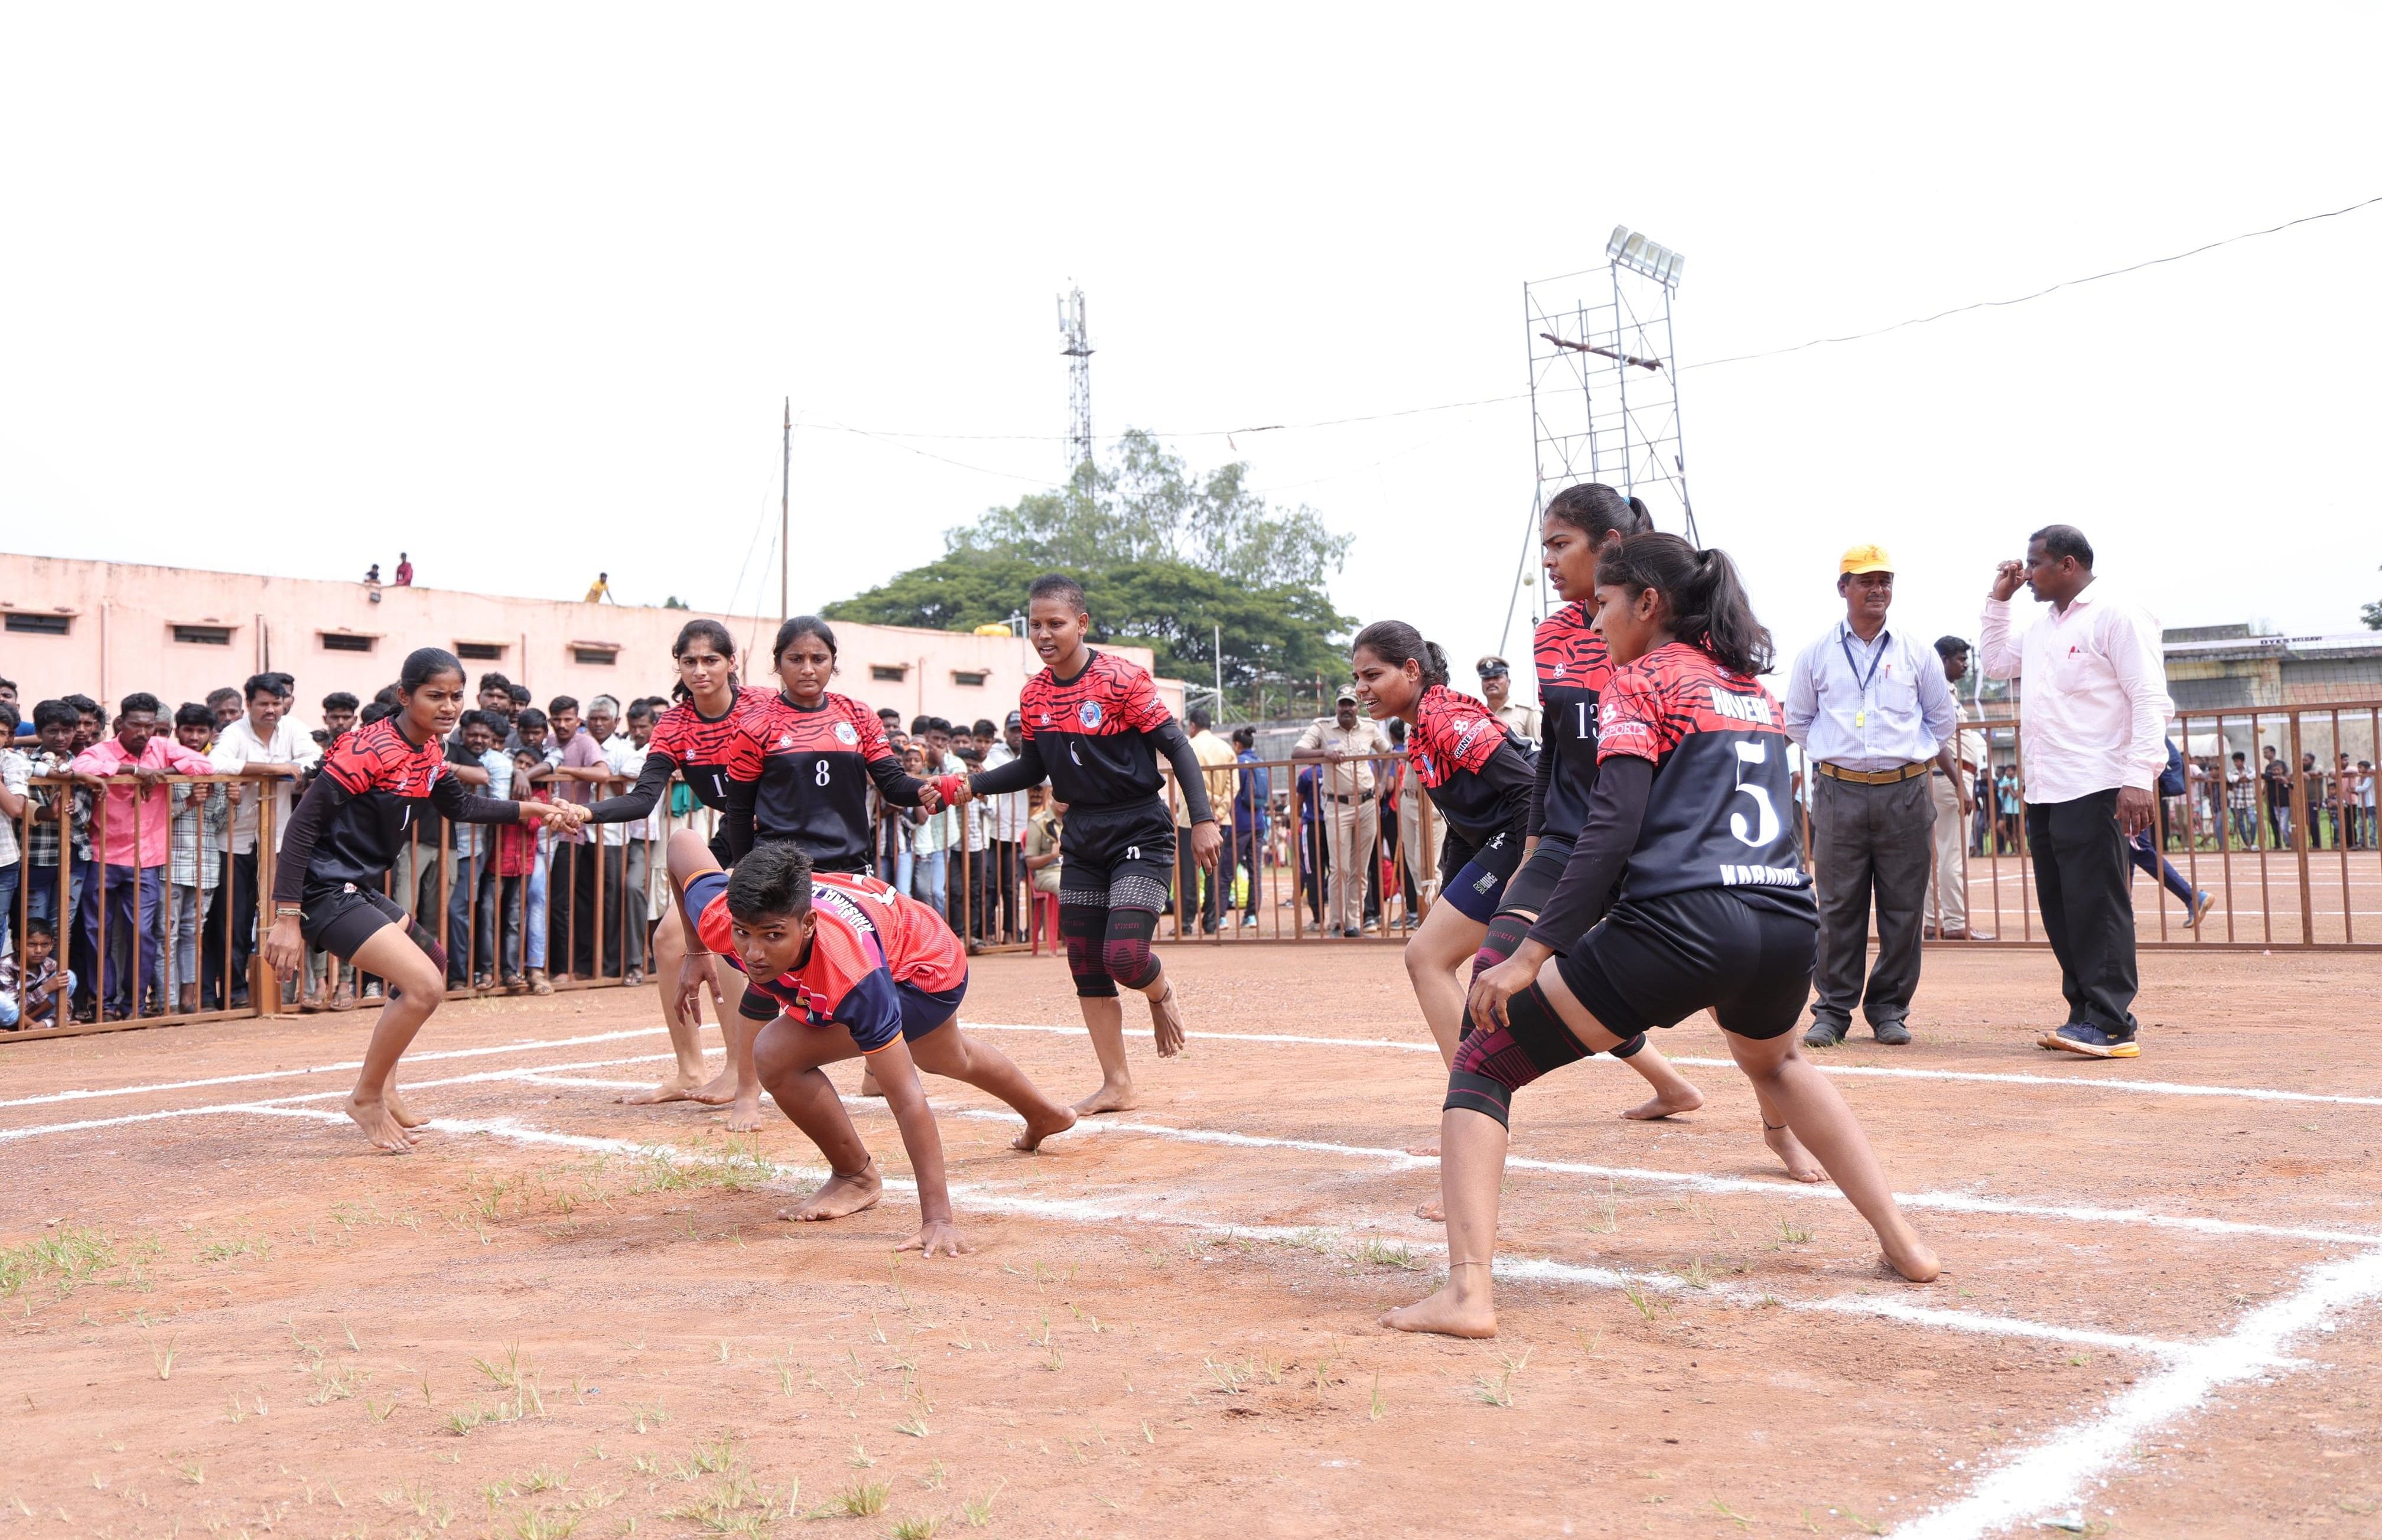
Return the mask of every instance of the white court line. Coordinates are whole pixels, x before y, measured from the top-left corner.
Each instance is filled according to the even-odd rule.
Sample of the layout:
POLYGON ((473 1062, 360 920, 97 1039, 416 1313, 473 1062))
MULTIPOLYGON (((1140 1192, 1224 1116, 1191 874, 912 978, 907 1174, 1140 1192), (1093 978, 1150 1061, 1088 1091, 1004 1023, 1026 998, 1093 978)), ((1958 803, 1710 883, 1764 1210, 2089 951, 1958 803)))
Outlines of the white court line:
MULTIPOLYGON (((2199 1343, 2093 1331, 1974 1312, 1937 1309, 1872 1297, 1839 1296, 1804 1302, 1724 1286, 1697 1289, 1669 1274, 1638 1274, 1537 1259, 1507 1259, 1497 1262, 1494 1273, 1514 1281, 1553 1283, 1617 1291, 1628 1284, 1689 1298, 1701 1294, 1738 1307, 1774 1306, 1791 1311, 1854 1315, 1985 1336, 2019 1338, 2109 1349, 2175 1362, 2194 1351, 2199 1343)), ((979 1183, 951 1183, 952 1197, 978 1208, 1096 1225, 1122 1222, 1186 1229, 1222 1237, 1279 1241, 1311 1246, 1319 1238, 1339 1247, 1353 1232, 1327 1226, 1295 1227, 1236 1225, 1081 1200, 1028 1197, 979 1183)), ((530 1144, 697 1165, 718 1158, 663 1143, 571 1134, 533 1127, 511 1118, 440 1120, 437 1126, 451 1133, 473 1133, 530 1144)), ((281 1106, 255 1105, 236 1109, 259 1115, 338 1122, 345 1115, 281 1106)), ((790 1166, 761 1160, 777 1177, 814 1182, 826 1179, 826 1168, 790 1166)), ((883 1177, 887 1191, 915 1192, 913 1179, 883 1177)), ((1008 1115, 979 1112, 959 1116, 1005 1118, 1008 1115)), ((1443 1246, 1420 1248, 1443 1254, 1443 1246)))
POLYGON ((2382 1250, 2313 1268, 2300 1290, 2246 1314, 2228 1334, 2194 1345, 2113 1401, 2099 1414, 2058 1429, 1983 1477, 1966 1497, 1899 1525, 1892 1534, 1906 1540, 1974 1540, 2052 1514, 2073 1518, 2075 1509, 2111 1467, 2151 1431, 2202 1406, 2212 1393, 2273 1368, 2290 1341, 2311 1332, 2334 1332, 2339 1314, 2382 1298, 2382 1250))
MULTIPOLYGON (((2121 1079, 2067 1076, 1826 1064, 1812 1060, 1823 1072, 1840 1076, 2007 1084, 2143 1094, 2249 1099, 2266 1102, 2382 1107, 2382 1096, 2327 1094, 2272 1089, 2121 1079)), ((0 1101, 1 1108, 251 1082, 358 1069, 360 1061, 186 1081, 76 1090, 0 1101)), ((1191 1041, 1376 1049, 1419 1054, 1436 1054, 1432 1042, 1298 1034, 1192 1031, 1186 1034, 1191 1041)), ((657 1026, 552 1040, 521 1040, 499 1045, 408 1054, 408 1063, 521 1053, 664 1034, 666 1029, 657 1026)), ((1079 1037, 1080 1025, 965 1021, 962 1024, 971 1032, 1012 1032, 1079 1037)), ((1670 1062, 1699 1067, 1735 1068, 1732 1059, 1680 1056, 1670 1062)), ((1590 1061, 1617 1067, 1609 1056, 1596 1055, 1590 1061)))

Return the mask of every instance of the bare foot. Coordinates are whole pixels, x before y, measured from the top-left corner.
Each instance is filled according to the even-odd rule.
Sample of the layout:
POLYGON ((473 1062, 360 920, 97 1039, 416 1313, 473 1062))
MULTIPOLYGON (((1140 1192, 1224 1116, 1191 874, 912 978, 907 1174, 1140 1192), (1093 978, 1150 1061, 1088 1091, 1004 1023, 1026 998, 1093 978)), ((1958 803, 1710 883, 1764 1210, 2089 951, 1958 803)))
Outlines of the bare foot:
POLYGON ((1096 1092, 1074 1104, 1074 1112, 1081 1117, 1111 1112, 1133 1110, 1140 1104, 1130 1082, 1121 1085, 1105 1082, 1096 1092))
POLYGON ((1763 1142, 1781 1161, 1791 1179, 1799 1181, 1815 1183, 1826 1179, 1826 1172, 1789 1129, 1775 1129, 1764 1125, 1763 1142))
POLYGON ((1934 1252, 1913 1234, 1900 1248, 1881 1239, 1882 1251, 1881 1261, 1882 1268, 1914 1283, 1934 1282, 1943 1270, 1934 1252))
POLYGON ((1700 1109, 1704 1104, 1704 1098, 1695 1087, 1682 1081, 1676 1089, 1663 1092, 1644 1102, 1623 1112, 1620 1117, 1631 1120, 1655 1120, 1700 1109))
POLYGON ((736 1075, 732 1066, 727 1066, 711 1080, 690 1092, 686 1099, 711 1106, 727 1105, 736 1098, 736 1075))
POLYGON ((1417 1333, 1433 1333, 1476 1339, 1495 1337, 1498 1324, 1492 1306, 1468 1307, 1458 1303, 1452 1285, 1414 1304, 1389 1311, 1380 1317, 1380 1325, 1390 1329, 1417 1333))
POLYGON ((1150 1003, 1153 1032, 1157 1051, 1160 1057, 1172 1057, 1182 1051, 1185 1039, 1185 1024, 1174 988, 1170 979, 1160 996, 1150 1003))
POLYGON ((415 1138, 390 1112, 383 1100, 369 1100, 352 1094, 344 1106, 347 1113, 375 1146, 390 1153, 403 1154, 411 1153, 415 1138))
POLYGON ((862 1097, 883 1098, 884 1093, 875 1077, 872 1067, 864 1068, 864 1074, 856 1094, 862 1097))
POLYGON ((694 1099, 702 1083, 694 1076, 673 1075, 649 1090, 621 1095, 616 1098, 616 1103, 621 1105, 653 1105, 694 1099))
MULTIPOLYGON (((399 1125, 410 1131, 425 1126, 430 1119, 413 1114, 400 1097, 397 1085, 393 1082, 385 1088, 383 1103, 399 1125)), ((418 1136, 410 1136, 418 1142, 418 1136)))
POLYGON ((734 1132, 755 1131, 761 1128, 763 1122, 757 1089, 750 1094, 736 1097, 729 1112, 726 1125, 729 1131, 734 1132))
POLYGON ((881 1178, 873 1160, 856 1175, 849 1177, 834 1174, 801 1204, 780 1213, 780 1219, 796 1222, 824 1221, 847 1216, 876 1205, 881 1194, 881 1178))
POLYGON ((1012 1147, 1022 1152, 1034 1153, 1045 1139, 1072 1128, 1079 1118, 1076 1110, 1046 1101, 1045 1106, 1027 1117, 1026 1127, 1012 1143, 1012 1147))
POLYGON ((1417 1217, 1428 1221, 1436 1223, 1444 1222, 1445 1216, 1443 1203, 1440 1200, 1430 1200, 1418 1205, 1415 1212, 1417 1217))

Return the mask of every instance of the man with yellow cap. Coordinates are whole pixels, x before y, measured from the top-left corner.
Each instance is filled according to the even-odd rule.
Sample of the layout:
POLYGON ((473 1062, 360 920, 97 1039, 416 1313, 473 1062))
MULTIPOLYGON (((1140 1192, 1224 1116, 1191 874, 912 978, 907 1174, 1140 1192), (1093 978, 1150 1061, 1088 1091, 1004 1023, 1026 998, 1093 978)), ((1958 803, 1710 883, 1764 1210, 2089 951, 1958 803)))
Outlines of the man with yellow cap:
POLYGON ((1814 1047, 1836 1046, 1849 1033, 1854 1008, 1860 1008, 1879 1044, 1909 1044, 1907 1019, 1921 971, 1922 916, 1929 882, 1934 808, 1929 780, 1933 766, 1957 775, 1950 747, 1958 732, 1957 707, 1932 642, 1904 636, 1886 623, 1893 596, 1893 563, 1883 547, 1864 544, 1841 557, 1836 589, 1846 603, 1846 617, 1797 655, 1784 701, 1786 732, 1812 762, 1811 861, 1821 922, 1813 1019, 1804 1042, 1814 1047), (1879 941, 1875 965, 1866 966, 1872 901, 1879 941))

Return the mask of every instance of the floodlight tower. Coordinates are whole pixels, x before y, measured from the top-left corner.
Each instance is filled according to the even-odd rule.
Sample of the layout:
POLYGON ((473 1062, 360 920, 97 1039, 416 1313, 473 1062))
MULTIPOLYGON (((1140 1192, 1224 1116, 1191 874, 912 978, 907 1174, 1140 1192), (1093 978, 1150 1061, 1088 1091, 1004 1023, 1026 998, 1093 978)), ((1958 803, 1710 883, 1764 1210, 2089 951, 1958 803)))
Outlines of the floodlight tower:
POLYGON ((1094 458, 1089 379, 1089 360, 1094 349, 1089 346, 1084 292, 1077 286, 1058 299, 1058 324, 1066 344, 1062 354, 1071 359, 1069 461, 1067 476, 1071 483, 1094 458))
MULTIPOLYGON (((1622 226, 1615 226, 1601 266, 1524 285, 1536 481, 1522 559, 1526 569, 1537 546, 1539 519, 1552 495, 1578 482, 1600 482, 1645 500, 1658 525, 1701 544, 1685 471, 1672 336, 1672 299, 1684 268, 1683 256, 1622 226)), ((1514 601, 1531 583, 1524 576, 1516 582, 1514 601)))

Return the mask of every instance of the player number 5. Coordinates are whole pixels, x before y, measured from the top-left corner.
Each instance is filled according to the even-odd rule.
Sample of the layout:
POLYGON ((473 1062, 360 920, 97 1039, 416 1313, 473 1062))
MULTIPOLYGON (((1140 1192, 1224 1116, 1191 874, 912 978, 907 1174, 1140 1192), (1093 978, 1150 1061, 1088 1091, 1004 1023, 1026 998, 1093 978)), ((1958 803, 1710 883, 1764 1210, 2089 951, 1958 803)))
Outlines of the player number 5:
POLYGON ((1742 778, 1743 765, 1766 764, 1768 746, 1763 742, 1740 740, 1734 745, 1738 766, 1737 791, 1751 798, 1760 811, 1755 827, 1750 834, 1745 813, 1736 812, 1730 815, 1730 832, 1740 842, 1758 849, 1771 845, 1780 837, 1781 824, 1766 786, 1746 783, 1742 778))

